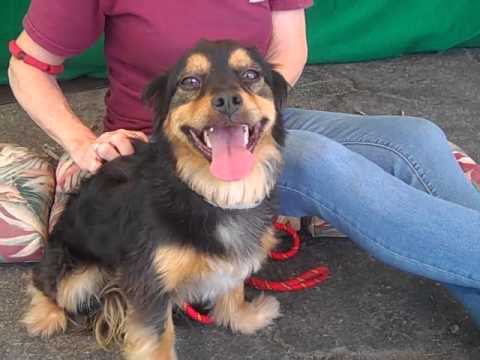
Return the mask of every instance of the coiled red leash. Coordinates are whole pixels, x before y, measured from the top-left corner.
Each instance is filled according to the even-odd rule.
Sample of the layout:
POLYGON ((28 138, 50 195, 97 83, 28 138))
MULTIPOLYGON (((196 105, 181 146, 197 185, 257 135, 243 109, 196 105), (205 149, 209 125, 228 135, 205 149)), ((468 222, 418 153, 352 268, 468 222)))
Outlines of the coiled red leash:
POLYGON ((280 231, 287 233, 291 238, 293 242, 292 246, 289 250, 284 252, 272 251, 270 254, 270 256, 273 260, 282 261, 289 259, 297 255, 300 248, 301 242, 300 236, 299 236, 297 231, 287 223, 279 223, 274 220, 273 223, 274 228, 280 231))
MULTIPOLYGON (((279 292, 289 292, 298 291, 314 287, 324 282, 329 276, 329 269, 323 265, 309 270, 297 276, 287 280, 281 281, 274 281, 263 279, 256 277, 251 277, 246 281, 246 285, 254 288, 260 290, 279 292)), ((296 230, 288 224, 279 223, 274 220, 273 223, 275 229, 286 233, 292 238, 292 245, 290 249, 284 252, 276 251, 271 251, 270 256, 273 260, 280 261, 285 261, 297 255, 301 244, 301 239, 296 230)), ((186 315, 197 322, 208 325, 214 323, 214 319, 208 315, 201 314, 189 304, 184 304, 182 308, 186 315)))

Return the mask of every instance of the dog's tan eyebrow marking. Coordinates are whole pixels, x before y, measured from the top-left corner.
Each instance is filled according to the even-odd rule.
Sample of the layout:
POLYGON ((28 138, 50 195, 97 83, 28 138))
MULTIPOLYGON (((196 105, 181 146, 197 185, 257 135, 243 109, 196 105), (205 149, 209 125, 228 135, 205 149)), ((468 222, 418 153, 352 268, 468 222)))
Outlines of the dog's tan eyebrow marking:
POLYGON ((235 50, 230 54, 228 62, 229 66, 236 69, 250 67, 256 64, 254 62, 246 50, 242 48, 240 48, 235 50))
POLYGON ((186 73, 200 73, 204 74, 209 72, 211 65, 210 61, 209 60, 205 55, 199 53, 195 53, 191 55, 187 59, 184 71, 186 73))

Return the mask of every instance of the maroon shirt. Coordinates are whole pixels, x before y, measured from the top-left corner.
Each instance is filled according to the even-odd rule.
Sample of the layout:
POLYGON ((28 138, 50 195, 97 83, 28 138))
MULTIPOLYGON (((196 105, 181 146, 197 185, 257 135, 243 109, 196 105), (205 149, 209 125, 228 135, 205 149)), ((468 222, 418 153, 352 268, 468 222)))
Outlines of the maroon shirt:
POLYGON ((267 51, 272 31, 271 11, 298 9, 310 6, 313 0, 115 0, 32 0, 29 10, 24 20, 24 28, 33 40, 47 50, 54 54, 67 57, 79 54, 92 45, 105 32, 105 51, 110 89, 106 97, 107 112, 104 125, 106 131, 123 128, 151 133, 151 113, 142 103, 140 97, 145 86, 157 75, 172 66, 180 56, 200 39, 234 39, 248 46, 255 46, 263 55, 267 51))

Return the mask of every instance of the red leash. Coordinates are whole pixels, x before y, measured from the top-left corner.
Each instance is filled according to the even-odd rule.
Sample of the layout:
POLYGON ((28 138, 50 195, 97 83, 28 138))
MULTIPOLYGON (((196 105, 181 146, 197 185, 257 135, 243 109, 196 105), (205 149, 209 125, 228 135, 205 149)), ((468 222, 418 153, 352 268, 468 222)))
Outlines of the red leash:
POLYGON ((182 309, 185 313, 188 316, 192 319, 200 323, 207 325, 213 324, 214 322, 213 318, 210 316, 201 314, 190 305, 185 303, 182 307, 182 309))
MULTIPOLYGON (((307 271, 298 276, 282 281, 273 281, 251 276, 245 284, 256 289, 277 292, 289 292, 298 291, 314 287, 324 282, 329 276, 329 268, 322 266, 307 271)), ((292 247, 288 250, 284 252, 271 251, 270 256, 273 260, 280 261, 284 261, 293 257, 299 252, 301 241, 297 231, 288 224, 284 224, 274 221, 273 224, 275 228, 288 234, 293 239, 292 247)), ((214 319, 208 315, 201 314, 190 305, 186 303, 182 308, 185 313, 192 319, 203 324, 210 324, 214 323, 214 319)))
POLYGON ((273 260, 282 261, 289 259, 297 255, 301 244, 301 240, 299 236, 297 231, 292 227, 289 224, 279 223, 274 220, 273 223, 274 228, 280 231, 287 233, 292 238, 293 242, 292 246, 289 251, 281 252, 277 252, 271 251, 270 255, 273 260))

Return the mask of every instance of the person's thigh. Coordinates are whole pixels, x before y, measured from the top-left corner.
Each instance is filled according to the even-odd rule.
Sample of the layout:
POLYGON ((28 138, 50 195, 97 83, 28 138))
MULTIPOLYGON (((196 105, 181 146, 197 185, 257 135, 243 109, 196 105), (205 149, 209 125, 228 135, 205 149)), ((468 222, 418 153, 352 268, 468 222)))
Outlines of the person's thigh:
POLYGON ((365 116, 298 109, 285 109, 283 113, 284 122, 287 129, 307 131, 322 135, 343 145, 373 162, 389 173, 415 188, 441 198, 473 209, 480 210, 480 195, 466 179, 452 153, 451 148, 442 130, 432 122, 421 118, 394 116, 365 116))

